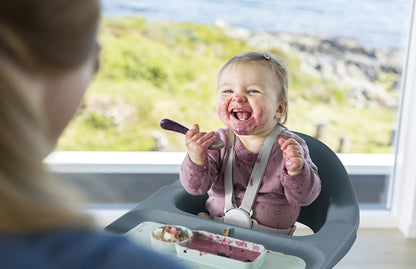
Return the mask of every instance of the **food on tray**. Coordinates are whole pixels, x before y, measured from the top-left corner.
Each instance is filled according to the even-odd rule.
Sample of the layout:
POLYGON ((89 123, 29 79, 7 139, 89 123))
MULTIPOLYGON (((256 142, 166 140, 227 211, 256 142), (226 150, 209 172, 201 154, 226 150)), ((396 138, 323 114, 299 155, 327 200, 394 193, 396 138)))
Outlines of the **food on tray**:
POLYGON ((229 236, 230 234, 230 228, 226 228, 222 230, 222 235, 225 236, 229 236))
POLYGON ((180 242, 185 240, 189 238, 188 232, 181 228, 176 226, 165 226, 157 228, 153 231, 153 235, 155 238, 165 242, 180 242))
POLYGON ((254 244, 250 249, 245 241, 225 237, 217 236, 214 238, 210 238, 210 237, 198 232, 194 232, 193 235, 188 242, 182 245, 187 248, 199 251, 200 253, 204 253, 203 252, 228 258, 244 262, 252 262, 256 260, 264 251, 264 246, 254 244))

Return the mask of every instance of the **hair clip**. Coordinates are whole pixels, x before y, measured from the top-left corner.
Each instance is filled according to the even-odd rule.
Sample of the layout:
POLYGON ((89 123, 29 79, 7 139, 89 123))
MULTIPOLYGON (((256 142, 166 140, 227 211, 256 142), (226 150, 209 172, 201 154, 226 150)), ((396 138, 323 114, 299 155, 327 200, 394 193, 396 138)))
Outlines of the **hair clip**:
POLYGON ((263 55, 266 60, 270 60, 270 56, 266 53, 263 54, 265 55, 263 55))

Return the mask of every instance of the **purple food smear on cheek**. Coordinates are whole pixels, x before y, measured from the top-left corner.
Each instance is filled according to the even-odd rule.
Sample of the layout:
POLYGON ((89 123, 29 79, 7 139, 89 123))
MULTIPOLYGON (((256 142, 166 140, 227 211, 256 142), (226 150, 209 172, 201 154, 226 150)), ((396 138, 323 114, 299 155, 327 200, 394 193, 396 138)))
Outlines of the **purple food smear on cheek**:
POLYGON ((264 113, 262 108, 257 114, 258 115, 252 115, 253 120, 256 126, 261 127, 264 125, 263 121, 263 117, 264 113))
POLYGON ((226 120, 228 117, 228 112, 226 108, 227 108, 227 101, 222 99, 218 99, 217 104, 217 114, 220 120, 223 121, 224 124, 226 124, 226 120))

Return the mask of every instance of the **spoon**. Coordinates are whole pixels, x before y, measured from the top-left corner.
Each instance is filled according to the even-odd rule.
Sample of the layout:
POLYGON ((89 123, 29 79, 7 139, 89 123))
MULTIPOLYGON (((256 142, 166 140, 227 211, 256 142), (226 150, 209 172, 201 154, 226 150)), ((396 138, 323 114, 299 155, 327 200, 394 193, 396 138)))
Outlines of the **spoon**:
MULTIPOLYGON (((163 119, 160 121, 160 125, 163 129, 172 131, 184 134, 189 130, 188 128, 172 120, 168 119, 163 119)), ((218 137, 216 137, 216 139, 208 148, 214 150, 223 148, 224 146, 224 142, 218 137)))

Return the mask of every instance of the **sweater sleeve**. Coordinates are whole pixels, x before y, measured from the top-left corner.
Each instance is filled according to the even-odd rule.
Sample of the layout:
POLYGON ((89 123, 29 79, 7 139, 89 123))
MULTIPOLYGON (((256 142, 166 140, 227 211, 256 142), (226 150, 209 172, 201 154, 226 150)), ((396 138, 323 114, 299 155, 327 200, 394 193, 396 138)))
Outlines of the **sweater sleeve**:
POLYGON ((227 136, 228 132, 227 129, 218 129, 215 134, 222 139, 225 144, 224 148, 217 150, 209 150, 208 155, 205 161, 204 165, 198 165, 192 162, 192 161, 187 153, 181 166, 180 173, 180 181, 185 190, 189 193, 195 195, 202 195, 208 192, 212 185, 219 177, 221 173, 221 166, 222 160, 227 153, 227 136))
POLYGON ((195 195, 201 195, 206 193, 209 189, 214 179, 214 175, 216 175, 215 171, 210 170, 216 170, 212 167, 216 167, 209 161, 209 158, 206 158, 204 165, 198 165, 192 162, 192 161, 187 153, 184 160, 182 163, 180 173, 180 181, 182 185, 188 193, 195 195))
POLYGON ((309 150, 305 142, 297 136, 297 140, 303 148, 304 154, 304 167, 302 171, 296 175, 291 176, 287 172, 285 168, 282 176, 282 183, 284 187, 285 195, 290 204, 297 206, 306 206, 312 203, 318 196, 320 192, 321 188, 321 183, 320 179, 318 175, 318 170, 316 166, 312 161, 309 155, 309 150))

